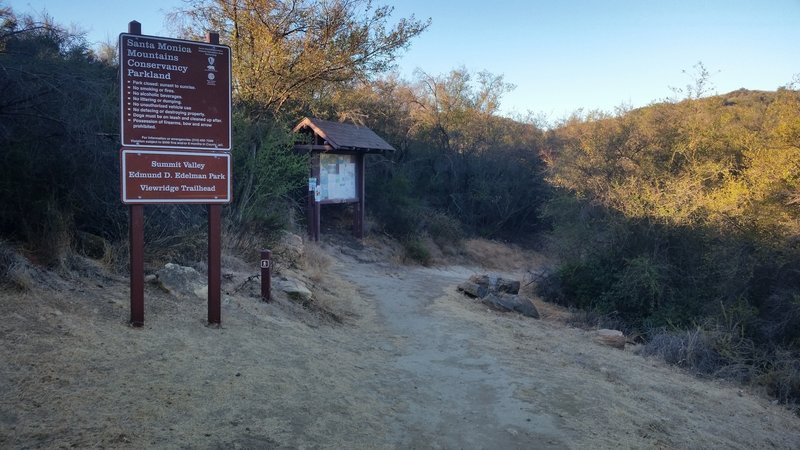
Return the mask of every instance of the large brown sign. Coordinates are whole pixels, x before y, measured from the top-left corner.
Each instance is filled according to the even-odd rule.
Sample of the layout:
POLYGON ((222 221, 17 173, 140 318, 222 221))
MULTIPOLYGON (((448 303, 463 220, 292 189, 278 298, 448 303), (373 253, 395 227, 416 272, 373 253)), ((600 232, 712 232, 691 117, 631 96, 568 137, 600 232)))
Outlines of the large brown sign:
POLYGON ((229 153, 220 152, 216 153, 198 152, 141 150, 121 149, 122 202, 128 204, 169 203, 231 203, 231 162, 229 153))
POLYGON ((126 147, 137 147, 221 151, 230 151, 231 147, 231 69, 230 47, 205 43, 123 33, 119 39, 121 86, 121 123, 122 145, 126 147))

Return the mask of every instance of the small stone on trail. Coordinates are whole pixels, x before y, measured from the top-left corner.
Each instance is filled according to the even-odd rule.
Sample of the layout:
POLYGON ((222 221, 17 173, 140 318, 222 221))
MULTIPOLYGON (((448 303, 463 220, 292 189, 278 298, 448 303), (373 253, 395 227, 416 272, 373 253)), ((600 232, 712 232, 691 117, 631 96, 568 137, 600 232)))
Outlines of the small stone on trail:
POLYGON ((505 293, 515 295, 519 294, 520 282, 516 280, 505 279, 501 277, 484 274, 476 274, 471 276, 468 280, 458 285, 458 290, 472 297, 482 298, 491 293, 505 293))

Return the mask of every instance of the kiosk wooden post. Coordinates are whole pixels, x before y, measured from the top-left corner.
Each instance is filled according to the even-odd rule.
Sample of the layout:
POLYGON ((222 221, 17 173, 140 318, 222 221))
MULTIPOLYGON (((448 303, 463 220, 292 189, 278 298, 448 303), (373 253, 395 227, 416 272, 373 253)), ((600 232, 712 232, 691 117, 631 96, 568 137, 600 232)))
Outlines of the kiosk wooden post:
POLYGON ((354 236, 362 240, 364 236, 365 208, 365 155, 362 153, 356 155, 356 194, 358 198, 356 203, 354 205, 354 211, 353 232, 354 236))
MULTIPOLYGON (((313 220, 312 225, 312 239, 316 242, 320 241, 321 225, 321 205, 316 193, 316 191, 312 199, 313 220)), ((320 174, 320 158, 319 154, 315 154, 312 158, 312 172, 314 177, 318 180, 317 185, 317 189, 320 189, 319 184, 321 179, 320 174)))

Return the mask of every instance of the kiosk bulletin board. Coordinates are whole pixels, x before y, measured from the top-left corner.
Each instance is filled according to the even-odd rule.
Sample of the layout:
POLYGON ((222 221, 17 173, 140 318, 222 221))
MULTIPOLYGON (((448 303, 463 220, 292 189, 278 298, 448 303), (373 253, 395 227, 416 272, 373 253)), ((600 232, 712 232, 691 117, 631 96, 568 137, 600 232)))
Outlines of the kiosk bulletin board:
POLYGON ((319 182, 321 189, 321 197, 320 201, 323 203, 337 203, 358 202, 356 186, 356 155, 336 154, 321 153, 319 162, 320 168, 319 182))

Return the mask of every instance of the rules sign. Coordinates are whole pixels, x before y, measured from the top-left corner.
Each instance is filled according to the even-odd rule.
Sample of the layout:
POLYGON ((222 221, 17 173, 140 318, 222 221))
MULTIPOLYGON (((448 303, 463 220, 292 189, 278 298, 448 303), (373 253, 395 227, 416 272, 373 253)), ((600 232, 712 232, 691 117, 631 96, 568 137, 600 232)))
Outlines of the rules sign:
POLYGON ((231 56, 229 47, 205 43, 123 33, 119 39, 121 85, 120 83, 122 146, 131 147, 217 151, 231 151, 231 56))

